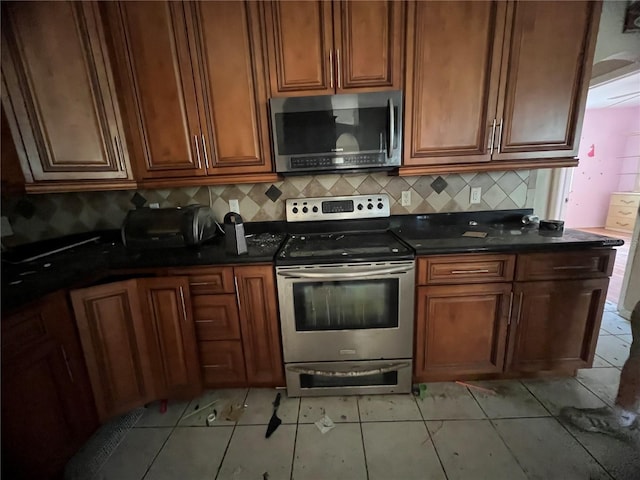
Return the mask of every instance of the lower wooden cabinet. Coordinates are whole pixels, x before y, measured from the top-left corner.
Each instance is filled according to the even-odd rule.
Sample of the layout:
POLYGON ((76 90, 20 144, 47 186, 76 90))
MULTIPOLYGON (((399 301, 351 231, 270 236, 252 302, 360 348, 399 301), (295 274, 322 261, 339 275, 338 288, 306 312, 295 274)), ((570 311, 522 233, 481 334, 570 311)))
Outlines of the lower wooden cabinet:
POLYGON ((59 474, 68 460, 98 427, 98 419, 78 337, 64 292, 59 292, 2 319, 2 451, 3 477, 33 479, 50 478, 59 474))
POLYGON ((269 265, 235 267, 234 272, 237 280, 239 309, 248 385, 253 386, 276 386, 285 384, 277 305, 277 295, 273 267, 269 265))
POLYGON ((417 299, 416 349, 415 362, 415 380, 420 381, 449 380, 459 375, 494 373, 502 372, 504 363, 504 355, 511 294, 511 283, 495 283, 497 284, 432 286, 418 288, 417 299))
POLYGON ((245 362, 242 345, 242 342, 238 340, 222 340, 220 341, 210 341, 198 342, 198 349, 200 356, 200 360, 204 385, 208 387, 233 387, 246 385, 246 377, 245 362))
POLYGON ((523 372, 546 370, 585 368, 592 364, 609 281, 608 277, 595 279, 515 283, 514 290, 515 298, 507 369, 523 372))
POLYGON ((199 267, 172 269, 171 274, 188 276, 190 285, 202 375, 205 387, 212 388, 234 386, 284 386, 284 377, 277 303, 277 296, 273 264, 217 267, 199 267))
POLYGON ((488 254, 424 256, 418 259, 414 380, 419 382, 482 378, 515 377, 543 371, 569 372, 592 365, 609 282, 616 251, 608 247, 565 252, 527 253, 496 256, 488 254), (494 283, 477 283, 485 277, 488 281, 497 274, 503 281, 494 283), (457 280, 459 284, 449 285, 457 280))
POLYGON ((201 388, 200 374, 198 366, 195 335, 188 294, 188 279, 179 277, 166 277, 123 281, 72 291, 71 296, 100 420, 102 421, 158 398, 179 397, 189 398, 197 395, 201 388))

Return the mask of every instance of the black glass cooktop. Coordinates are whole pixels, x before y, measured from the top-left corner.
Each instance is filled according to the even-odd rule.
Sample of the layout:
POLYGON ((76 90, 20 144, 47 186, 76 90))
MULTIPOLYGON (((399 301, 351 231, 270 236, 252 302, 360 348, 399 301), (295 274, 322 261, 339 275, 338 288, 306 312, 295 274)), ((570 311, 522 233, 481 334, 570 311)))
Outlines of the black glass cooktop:
POLYGON ((381 232, 333 233, 296 234, 289 237, 276 256, 276 263, 281 264, 295 264, 334 263, 349 261, 382 261, 410 259, 414 257, 414 251, 402 242, 392 232, 385 231, 381 232))

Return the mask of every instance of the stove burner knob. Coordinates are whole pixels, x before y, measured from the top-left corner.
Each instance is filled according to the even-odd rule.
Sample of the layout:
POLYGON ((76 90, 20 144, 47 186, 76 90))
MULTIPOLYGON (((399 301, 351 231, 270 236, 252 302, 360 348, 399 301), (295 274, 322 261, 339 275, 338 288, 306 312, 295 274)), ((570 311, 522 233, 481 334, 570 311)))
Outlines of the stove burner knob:
POLYGON ((293 207, 292 212, 295 214, 297 214, 299 210, 298 209, 297 207, 293 207))
POLYGON ((363 209, 363 205, 362 204, 358 204, 357 208, 358 210, 362 210, 363 209))
POLYGON ((312 209, 313 212, 316 213, 318 212, 318 207, 316 206, 315 205, 312 209))
POLYGON ((377 206, 378 209, 383 209, 383 207, 384 207, 382 203, 378 203, 377 206))
POLYGON ((302 212, 304 213, 308 213, 308 209, 305 205, 305 207, 303 207, 302 212))
POLYGON ((369 210, 373 209, 373 204, 369 203, 367 207, 369 210))

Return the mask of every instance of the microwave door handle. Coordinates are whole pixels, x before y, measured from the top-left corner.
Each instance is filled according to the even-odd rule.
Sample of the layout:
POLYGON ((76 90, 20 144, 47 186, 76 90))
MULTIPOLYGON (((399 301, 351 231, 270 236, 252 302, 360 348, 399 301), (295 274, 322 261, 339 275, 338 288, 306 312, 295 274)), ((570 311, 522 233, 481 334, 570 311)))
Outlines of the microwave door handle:
POLYGON ((367 370, 344 371, 319 370, 311 368, 299 366, 287 366, 287 370, 295 373, 329 377, 347 378, 367 376, 386 373, 399 370, 410 366, 410 362, 402 362, 400 363, 394 363, 367 370))
POLYGON ((284 277, 318 279, 330 279, 363 278, 372 276, 401 273, 405 273, 412 269, 405 266, 396 267, 383 269, 351 272, 337 272, 333 273, 329 272, 316 272, 294 271, 288 271, 278 272, 277 275, 284 277))
POLYGON ((390 97, 388 100, 388 104, 389 112, 388 110, 389 120, 389 144, 387 150, 387 157, 390 158, 393 156, 394 147, 395 139, 395 121, 393 100, 390 97))

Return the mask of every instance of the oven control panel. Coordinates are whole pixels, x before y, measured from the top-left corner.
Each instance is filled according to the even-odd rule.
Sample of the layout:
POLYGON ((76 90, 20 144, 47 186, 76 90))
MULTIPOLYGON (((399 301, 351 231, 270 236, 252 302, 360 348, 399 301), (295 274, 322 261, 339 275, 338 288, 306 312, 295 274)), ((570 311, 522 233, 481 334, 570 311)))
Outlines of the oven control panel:
POLYGON ((390 217, 390 206, 388 194, 375 194, 373 195, 361 195, 334 197, 323 197, 290 199, 286 199, 286 217, 288 222, 334 220, 390 217))

